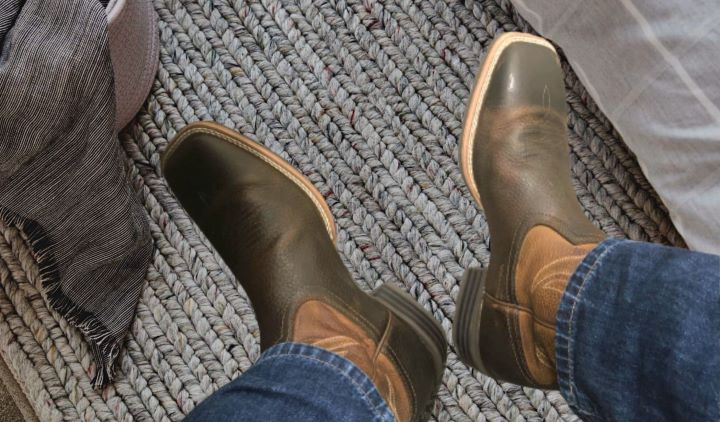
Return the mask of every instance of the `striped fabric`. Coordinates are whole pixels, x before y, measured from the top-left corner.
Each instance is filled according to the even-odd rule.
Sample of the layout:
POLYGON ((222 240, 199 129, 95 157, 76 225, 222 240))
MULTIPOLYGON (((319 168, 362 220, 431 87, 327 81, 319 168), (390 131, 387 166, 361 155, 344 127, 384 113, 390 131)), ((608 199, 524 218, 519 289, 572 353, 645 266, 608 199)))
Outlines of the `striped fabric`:
POLYGON ((96 386, 111 380, 113 362, 133 316, 151 254, 150 234, 146 218, 129 184, 120 146, 113 128, 115 118, 113 76, 107 39, 104 7, 96 0, 3 0, 0 4, 0 216, 4 223, 20 228, 32 247, 31 251, 38 263, 45 298, 52 307, 80 329, 88 340, 97 365, 93 381, 96 386))

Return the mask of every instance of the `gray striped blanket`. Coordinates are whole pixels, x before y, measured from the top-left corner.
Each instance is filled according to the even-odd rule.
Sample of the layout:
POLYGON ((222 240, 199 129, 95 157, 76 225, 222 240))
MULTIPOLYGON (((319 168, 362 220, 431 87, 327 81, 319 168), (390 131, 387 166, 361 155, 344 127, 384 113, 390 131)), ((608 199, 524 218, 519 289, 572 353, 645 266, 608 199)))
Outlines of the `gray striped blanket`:
POLYGON ((151 246, 148 223, 128 180, 114 126, 115 110, 113 75, 107 38, 104 6, 96 0, 3 0, 0 5, 0 218, 6 224, 18 227, 26 238, 38 263, 44 296, 48 303, 86 336, 96 362, 95 385, 105 384, 111 379, 113 363, 133 316, 151 254, 151 246))

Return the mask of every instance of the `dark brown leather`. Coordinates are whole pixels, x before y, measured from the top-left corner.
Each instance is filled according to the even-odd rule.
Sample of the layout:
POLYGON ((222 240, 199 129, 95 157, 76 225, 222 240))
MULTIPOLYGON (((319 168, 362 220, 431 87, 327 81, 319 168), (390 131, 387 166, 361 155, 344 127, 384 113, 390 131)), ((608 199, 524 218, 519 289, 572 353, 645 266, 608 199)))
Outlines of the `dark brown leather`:
POLYGON ((482 200, 492 242, 490 263, 484 281, 485 297, 483 301, 480 330, 485 341, 479 343, 484 369, 495 377, 514 383, 546 388, 555 386, 555 379, 540 381, 533 377, 526 361, 528 330, 532 331, 532 313, 528 311, 529 303, 519 303, 514 280, 518 254, 526 234, 533 227, 543 225, 551 228, 573 244, 597 243, 603 239, 603 234, 588 221, 578 203, 570 176, 569 150, 566 135, 566 105, 562 73, 556 53, 545 45, 519 41, 510 44, 500 52, 484 96, 480 103, 476 136, 472 145, 472 167, 475 185, 482 200))
POLYGON ((293 329, 297 311, 305 302, 318 301, 330 305, 363 329, 371 343, 378 345, 383 335, 387 336, 383 351, 398 369, 411 396, 413 421, 419 419, 437 389, 444 366, 445 345, 434 344, 430 337, 382 303, 358 288, 337 253, 320 209, 312 200, 314 194, 277 165, 282 159, 238 134, 210 123, 192 124, 184 129, 163 158, 163 172, 171 188, 189 214, 216 248, 248 294, 256 313, 261 335, 261 346, 263 350, 279 342, 294 341, 293 329), (260 148, 260 155, 249 150, 247 144, 260 148))

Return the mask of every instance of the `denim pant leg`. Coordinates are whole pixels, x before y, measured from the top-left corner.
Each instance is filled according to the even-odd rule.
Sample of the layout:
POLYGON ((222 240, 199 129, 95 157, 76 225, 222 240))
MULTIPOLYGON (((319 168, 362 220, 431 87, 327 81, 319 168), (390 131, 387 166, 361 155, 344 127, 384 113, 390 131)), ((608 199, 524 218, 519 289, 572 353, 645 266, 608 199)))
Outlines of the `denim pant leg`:
POLYGON ((300 421, 374 421, 381 422, 394 421, 394 416, 372 382, 365 373, 348 360, 340 356, 319 348, 299 343, 281 343, 265 351, 257 363, 242 375, 213 394, 194 409, 188 416, 185 421, 281 421, 285 420, 300 421))
POLYGON ((558 311, 556 344, 557 368, 561 392, 578 415, 585 420, 609 420, 622 421, 651 420, 720 421, 720 257, 686 250, 645 243, 614 239, 603 242, 586 257, 572 277, 566 289, 558 311))

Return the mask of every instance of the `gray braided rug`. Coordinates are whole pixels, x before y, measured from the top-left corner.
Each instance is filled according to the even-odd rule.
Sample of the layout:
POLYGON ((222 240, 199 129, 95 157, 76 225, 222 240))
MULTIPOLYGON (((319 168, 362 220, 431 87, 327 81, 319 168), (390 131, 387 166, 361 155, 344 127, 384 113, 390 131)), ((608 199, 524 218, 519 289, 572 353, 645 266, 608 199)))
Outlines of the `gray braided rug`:
MULTIPOLYGON (((338 222, 340 252, 358 283, 368 289, 384 283, 400 283, 441 321, 449 338, 462 270, 488 261, 487 226, 464 186, 457 164, 457 145, 467 98, 486 47, 501 31, 530 30, 505 1, 453 0, 155 0, 161 40, 161 66, 146 108, 121 137, 151 224, 156 249, 134 323, 119 360, 117 382, 100 392, 89 386, 95 368, 81 335, 47 307, 40 296, 37 268, 22 235, 14 227, 0 226, 0 351, 22 383, 41 420, 179 420, 211 393, 242 373, 259 357, 258 331, 251 307, 237 281, 172 196, 159 173, 160 154, 181 127, 194 120, 216 120, 258 140, 302 170, 324 194, 338 222)), ((672 244, 683 243, 631 155, 567 66, 573 170, 580 200, 597 223, 609 234, 672 244)), ((433 416, 438 420, 577 420, 559 394, 501 384, 467 368, 451 350, 433 416)))

